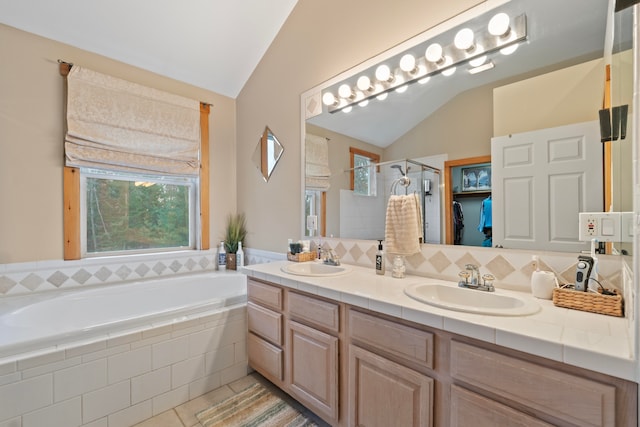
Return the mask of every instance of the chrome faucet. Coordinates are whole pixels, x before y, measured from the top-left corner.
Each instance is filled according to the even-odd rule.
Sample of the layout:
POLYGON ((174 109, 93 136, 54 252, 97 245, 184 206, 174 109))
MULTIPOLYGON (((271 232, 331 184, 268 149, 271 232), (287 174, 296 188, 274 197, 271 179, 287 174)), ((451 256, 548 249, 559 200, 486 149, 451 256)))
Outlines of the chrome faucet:
POLYGON ((480 274, 479 267, 474 264, 465 264, 465 270, 459 273, 460 280, 457 286, 461 287, 489 292, 493 292, 495 289, 493 285, 495 278, 492 274, 486 274, 482 276, 482 283, 480 283, 480 274))
POLYGON ((339 266, 340 264, 340 260, 338 256, 334 253, 332 249, 322 249, 322 259, 323 263, 328 265, 339 266))

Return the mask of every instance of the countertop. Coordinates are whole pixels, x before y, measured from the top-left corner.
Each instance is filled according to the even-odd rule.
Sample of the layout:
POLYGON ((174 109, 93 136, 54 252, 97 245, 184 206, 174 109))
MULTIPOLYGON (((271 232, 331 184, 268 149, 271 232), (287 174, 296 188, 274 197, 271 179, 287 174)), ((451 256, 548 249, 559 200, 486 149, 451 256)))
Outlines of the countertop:
POLYGON ((453 311, 432 306, 413 299, 404 293, 404 287, 421 282, 448 284, 455 287, 456 283, 419 276, 407 275, 401 279, 392 278, 389 269, 384 276, 376 274, 374 269, 349 264, 350 273, 329 277, 312 277, 289 274, 282 271, 282 267, 293 262, 287 261, 277 261, 272 263, 243 266, 243 272, 248 276, 381 313, 520 351, 632 381, 638 382, 638 365, 633 353, 630 319, 610 316, 557 307, 549 300, 538 299, 529 293, 496 289, 496 293, 511 294, 538 302, 542 309, 536 313, 525 316, 495 316, 453 311))

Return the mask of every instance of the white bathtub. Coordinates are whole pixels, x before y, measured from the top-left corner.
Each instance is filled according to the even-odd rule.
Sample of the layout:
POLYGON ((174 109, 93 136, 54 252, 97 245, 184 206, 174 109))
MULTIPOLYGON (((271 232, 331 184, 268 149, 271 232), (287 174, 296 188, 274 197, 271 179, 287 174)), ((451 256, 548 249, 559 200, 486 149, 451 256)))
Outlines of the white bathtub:
POLYGON ((0 360, 26 353, 41 354, 46 351, 63 349, 97 340, 116 337, 136 331, 142 331, 194 318, 246 302, 246 276, 241 274, 209 272, 163 278, 147 279, 103 286, 43 293, 35 295, 0 298, 0 360))

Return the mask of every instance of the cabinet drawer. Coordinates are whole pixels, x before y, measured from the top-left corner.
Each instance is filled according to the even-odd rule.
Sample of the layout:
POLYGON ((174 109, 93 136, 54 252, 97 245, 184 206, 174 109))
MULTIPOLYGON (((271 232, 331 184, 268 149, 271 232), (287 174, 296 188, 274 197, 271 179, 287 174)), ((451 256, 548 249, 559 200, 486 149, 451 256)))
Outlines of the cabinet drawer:
POLYGON ((305 321, 313 326, 326 329, 337 333, 339 330, 339 308, 338 304, 328 302, 289 291, 288 299, 290 316, 295 319, 305 321))
POLYGON ((249 279, 247 288, 249 299, 276 310, 283 310, 283 289, 249 279))
POLYGON ((528 415, 464 389, 453 385, 451 389, 450 418, 451 416, 450 427, 465 427, 469 426, 480 427, 551 427, 552 425, 536 419, 528 415))
POLYGON ((615 426, 615 387, 515 358, 460 342, 451 341, 451 375, 454 379, 480 388, 572 424, 583 426, 615 426))
POLYGON ((349 328, 352 339, 375 347, 385 352, 399 357, 407 361, 416 363, 433 369, 434 334, 375 317, 370 315, 351 310, 349 310, 349 328))
POLYGON ((250 366, 271 380, 283 381, 283 350, 271 344, 249 332, 247 347, 248 357, 250 366))
POLYGON ((248 302, 247 305, 248 323, 248 327, 250 331, 255 333, 265 339, 277 345, 283 345, 282 336, 282 314, 273 311, 255 304, 252 302, 248 302))

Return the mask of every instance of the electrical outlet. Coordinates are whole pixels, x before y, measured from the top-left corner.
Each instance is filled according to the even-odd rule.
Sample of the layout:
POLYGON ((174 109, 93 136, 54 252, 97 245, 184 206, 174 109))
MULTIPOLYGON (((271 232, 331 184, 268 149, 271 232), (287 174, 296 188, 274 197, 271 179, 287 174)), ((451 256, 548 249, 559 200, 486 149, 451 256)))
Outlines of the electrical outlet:
POLYGON ((595 238, 600 242, 619 242, 621 239, 621 212, 581 212, 579 215, 579 240, 584 241, 590 241, 595 238))

